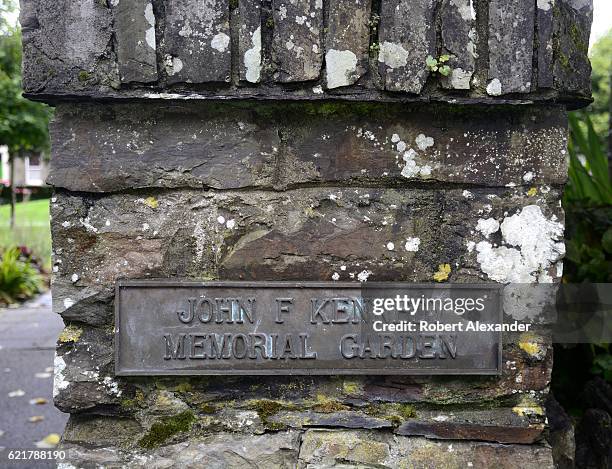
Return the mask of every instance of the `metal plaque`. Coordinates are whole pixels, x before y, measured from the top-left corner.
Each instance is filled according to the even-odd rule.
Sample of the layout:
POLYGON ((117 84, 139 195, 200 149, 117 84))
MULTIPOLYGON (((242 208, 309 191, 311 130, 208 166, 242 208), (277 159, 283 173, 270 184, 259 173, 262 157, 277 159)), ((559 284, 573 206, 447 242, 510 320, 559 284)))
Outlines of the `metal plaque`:
POLYGON ((432 375, 499 374, 501 370, 501 333, 486 325, 502 323, 501 295, 498 285, 424 285, 408 283, 268 282, 202 282, 159 280, 118 281, 115 300, 116 316, 115 356, 116 374, 122 376, 153 375, 175 375, 370 374, 374 375, 409 374, 432 375))

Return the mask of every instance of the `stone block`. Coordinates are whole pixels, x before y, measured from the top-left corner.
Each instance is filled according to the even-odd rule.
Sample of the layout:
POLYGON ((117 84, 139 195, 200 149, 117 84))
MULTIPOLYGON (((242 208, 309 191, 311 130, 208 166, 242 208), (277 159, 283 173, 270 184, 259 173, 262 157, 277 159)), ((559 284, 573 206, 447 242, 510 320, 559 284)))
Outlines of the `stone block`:
POLYGON ((94 0, 61 0, 57 1, 47 0, 24 1, 20 13, 20 21, 22 28, 24 56, 23 65, 23 83, 25 91, 31 93, 49 93, 68 94, 74 90, 96 89, 101 87, 118 86, 119 78, 114 68, 116 58, 112 46, 113 24, 113 10, 104 3, 94 0))
POLYGON ((224 83, 229 82, 231 78, 231 49, 229 17, 229 0, 216 0, 212 1, 204 0, 171 0, 165 3, 165 23, 163 40, 164 66, 169 84, 178 83, 207 83, 211 82, 224 83))
POLYGON ((299 468, 324 467, 328 468, 367 467, 395 468, 410 467, 420 468, 437 467, 489 467, 538 469, 542 467, 554 467, 550 448, 536 446, 491 444, 478 442, 435 442, 423 438, 405 437, 390 437, 382 433, 371 431, 341 431, 308 430, 303 437, 299 455, 299 468))
POLYGON ((429 74, 426 64, 426 59, 429 55, 434 56, 436 49, 435 4, 432 0, 387 0, 381 3, 381 9, 378 42, 378 52, 379 72, 383 81, 383 89, 390 91, 402 91, 417 94, 421 93, 429 74))
POLYGON ((476 29, 476 11, 471 0, 443 0, 441 10, 441 31, 442 45, 445 53, 449 54, 451 58, 448 63, 451 69, 451 75, 442 81, 442 85, 446 88, 461 90, 469 90, 471 86, 471 80, 475 71, 475 63, 477 56, 476 48, 478 41, 476 29))
POLYGON ((239 26, 238 40, 239 46, 239 80, 254 84, 261 82, 262 56, 262 40, 261 17, 262 9, 261 0, 239 0, 238 6, 239 26))
POLYGON ((115 7, 115 22, 114 27, 117 44, 117 59, 121 81, 125 83, 137 82, 144 83, 154 82, 158 80, 156 49, 156 34, 155 30, 156 22, 152 2, 148 0, 135 0, 133 1, 118 1, 115 7))
POLYGON ((320 76, 323 60, 323 45, 322 40, 323 18, 323 0, 272 0, 273 10, 274 32, 272 51, 276 71, 274 75, 275 81, 283 83, 301 82, 315 80, 320 76))
POLYGON ((357 82, 367 71, 369 59, 371 4, 369 0, 329 0, 328 8, 331 13, 325 36, 325 51, 326 85, 328 90, 351 85, 357 82))
POLYGON ((447 113, 444 109, 385 105, 363 105, 351 114, 347 105, 261 105, 251 108, 240 105, 138 105, 109 105, 102 108, 86 105, 59 106, 52 126, 53 154, 48 182, 55 186, 75 191, 106 192, 142 188, 291 188, 313 183, 378 185, 382 182, 403 185, 413 181, 478 184, 493 187, 533 186, 564 183, 566 176, 566 134, 565 111, 559 107, 506 110, 503 114, 478 107, 447 113))
POLYGON ((535 2, 528 0, 492 0, 489 7, 489 81, 487 87, 487 93, 492 96, 496 96, 517 93, 530 93, 532 86, 534 35, 534 28, 535 2))
POLYGON ((555 87, 565 93, 573 93, 587 96, 591 95, 591 68, 588 56, 588 50, 593 11, 592 0, 557 0, 554 4, 553 10, 554 18, 553 44, 554 54, 554 75, 555 87))

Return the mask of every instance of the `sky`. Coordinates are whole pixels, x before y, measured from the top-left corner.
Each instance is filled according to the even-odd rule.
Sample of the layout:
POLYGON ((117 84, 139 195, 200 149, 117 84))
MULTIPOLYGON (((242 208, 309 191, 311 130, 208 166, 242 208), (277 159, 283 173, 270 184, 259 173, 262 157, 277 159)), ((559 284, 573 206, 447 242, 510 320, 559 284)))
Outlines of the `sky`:
MULTIPOLYGON (((612 0, 594 0, 594 18, 591 37, 590 45, 607 33, 612 27, 612 0)), ((10 21, 15 24, 17 20, 18 12, 10 15, 10 21)))
POLYGON ((612 28, 612 0, 594 0, 594 17, 591 36, 591 45, 598 39, 602 37, 606 32, 612 28))

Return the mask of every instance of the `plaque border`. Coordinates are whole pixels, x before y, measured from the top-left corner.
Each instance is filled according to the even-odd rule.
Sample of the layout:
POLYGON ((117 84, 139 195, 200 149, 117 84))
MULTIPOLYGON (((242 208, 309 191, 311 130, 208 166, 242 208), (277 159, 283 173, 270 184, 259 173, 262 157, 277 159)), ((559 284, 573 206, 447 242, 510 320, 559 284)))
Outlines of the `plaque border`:
POLYGON ((351 376, 496 376, 501 376, 503 368, 503 333, 498 331, 499 341, 497 353, 497 368, 477 369, 441 369, 437 370, 412 368, 408 369, 352 369, 336 368, 316 369, 304 368, 255 370, 257 369, 199 370, 165 370, 159 369, 145 370, 122 369, 119 365, 119 336, 121 320, 120 307, 121 289, 137 287, 159 288, 202 287, 283 288, 305 289, 312 288, 338 289, 347 288, 360 289, 381 286, 438 289, 448 289, 450 285, 454 289, 471 289, 478 288, 490 290, 498 290, 500 323, 503 319, 503 284, 436 284, 401 282, 370 282, 366 285, 360 282, 284 281, 204 281, 158 278, 150 279, 120 279, 116 281, 115 289, 114 310, 115 321, 113 339, 115 376, 127 377, 150 376, 269 376, 277 375, 288 376, 332 376, 336 375, 351 376))

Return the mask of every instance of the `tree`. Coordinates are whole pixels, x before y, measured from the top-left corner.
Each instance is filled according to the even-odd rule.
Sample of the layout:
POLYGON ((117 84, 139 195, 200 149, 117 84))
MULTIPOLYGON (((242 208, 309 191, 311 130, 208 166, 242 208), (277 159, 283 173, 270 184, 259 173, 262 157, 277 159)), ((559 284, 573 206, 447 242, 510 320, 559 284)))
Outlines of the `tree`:
POLYGON ((10 24, 7 20, 7 15, 15 10, 13 0, 0 0, 0 145, 7 145, 9 153, 9 163, 11 167, 11 227, 14 227, 15 190, 13 181, 14 171, 14 157, 27 151, 35 151, 46 152, 49 148, 48 123, 52 113, 52 109, 41 103, 37 103, 24 98, 22 94, 21 75, 21 36, 19 28, 10 24))

